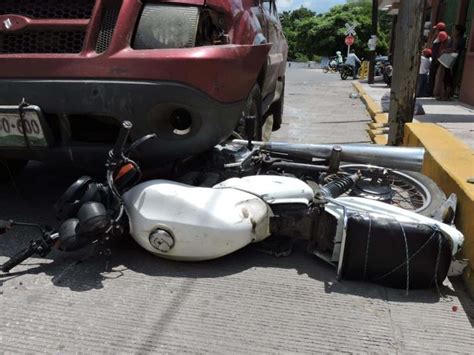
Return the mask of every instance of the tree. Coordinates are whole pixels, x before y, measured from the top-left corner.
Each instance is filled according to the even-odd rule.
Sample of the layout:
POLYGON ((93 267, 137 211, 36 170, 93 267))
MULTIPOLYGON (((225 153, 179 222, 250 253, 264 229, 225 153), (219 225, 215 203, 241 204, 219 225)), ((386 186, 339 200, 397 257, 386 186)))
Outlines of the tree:
MULTIPOLYGON (((358 23, 356 41, 353 47, 360 56, 367 56, 368 52, 367 43, 370 37, 371 31, 371 18, 372 2, 369 0, 349 0, 347 4, 334 6, 330 11, 324 14, 317 14, 303 7, 296 10, 283 12, 281 16, 282 25, 289 44, 289 58, 294 59, 298 57, 303 57, 312 58, 316 55, 321 56, 333 56, 337 50, 344 52, 345 48, 344 40, 345 36, 345 23, 358 23)), ((379 12, 379 35, 377 49, 377 53, 387 53, 392 18, 384 12, 379 12)))

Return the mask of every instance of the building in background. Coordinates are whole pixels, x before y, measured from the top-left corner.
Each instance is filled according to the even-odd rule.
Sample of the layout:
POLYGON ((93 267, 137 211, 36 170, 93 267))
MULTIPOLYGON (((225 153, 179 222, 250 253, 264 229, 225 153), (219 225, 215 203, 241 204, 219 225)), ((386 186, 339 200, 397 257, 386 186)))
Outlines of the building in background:
MULTIPOLYGON (((426 14, 425 18, 426 24, 425 30, 429 31, 437 22, 443 22, 446 24, 448 33, 452 33, 456 24, 464 25, 466 28, 466 47, 459 60, 461 70, 458 74, 458 86, 459 100, 470 105, 474 105, 474 28, 473 24, 474 12, 474 0, 427 0, 426 14)), ((378 0, 380 10, 384 10, 394 16, 394 23, 396 23, 400 1, 410 1, 408 0, 378 0)), ((397 34, 393 31, 393 36, 397 34)))

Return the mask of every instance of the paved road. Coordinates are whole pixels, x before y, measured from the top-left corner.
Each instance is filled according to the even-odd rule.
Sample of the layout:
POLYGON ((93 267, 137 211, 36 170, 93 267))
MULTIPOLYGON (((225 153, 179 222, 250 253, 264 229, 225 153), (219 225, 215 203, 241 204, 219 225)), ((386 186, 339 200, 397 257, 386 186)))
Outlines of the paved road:
MULTIPOLYGON (((111 255, 97 257, 86 251, 70 255, 56 254, 46 259, 32 258, 9 275, 0 275, 0 352, 37 352, 60 353, 80 352, 137 353, 159 352, 228 353, 284 352, 411 352, 468 353, 474 349, 473 320, 467 316, 466 311, 474 312, 473 304, 468 301, 458 281, 442 287, 442 297, 435 291, 413 291, 407 296, 402 292, 364 283, 336 282, 332 268, 304 252, 304 246, 298 246, 292 256, 277 259, 248 248, 216 261, 197 263, 179 263, 162 260, 151 256, 131 242, 117 242, 111 249, 111 255)), ((362 122, 367 119, 358 101, 348 99, 352 90, 350 82, 341 82, 336 76, 312 71, 297 69, 288 73, 287 114, 296 127, 286 126, 280 136, 319 142, 367 140, 362 122), (301 136, 295 137, 293 131, 299 124, 301 136), (299 93, 313 99, 307 105, 299 93), (356 122, 341 122, 353 118, 356 122)), ((33 164, 14 184, 0 185, 0 218, 20 216, 29 221, 47 221, 53 225, 51 205, 67 185, 75 179, 79 172, 33 164)), ((14 233, 0 238, 0 263, 31 237, 23 228, 14 233)))
POLYGON ((320 70, 300 68, 293 68, 298 64, 293 64, 292 69, 288 70, 285 102, 284 123, 280 131, 274 133, 272 139, 297 143, 369 143, 370 139, 366 132, 367 124, 371 120, 359 98, 351 100, 350 95, 353 91, 350 81, 342 81, 337 74, 325 74, 320 70))

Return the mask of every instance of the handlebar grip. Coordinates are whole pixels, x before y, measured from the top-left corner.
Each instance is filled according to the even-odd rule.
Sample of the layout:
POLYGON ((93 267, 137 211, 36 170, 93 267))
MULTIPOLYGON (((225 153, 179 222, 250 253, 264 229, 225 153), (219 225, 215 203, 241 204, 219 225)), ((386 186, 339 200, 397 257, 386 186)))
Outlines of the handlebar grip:
POLYGON ((14 256, 4 264, 2 265, 1 270, 6 273, 10 271, 10 270, 30 257, 36 252, 36 248, 34 248, 31 244, 29 247, 23 250, 14 256))
POLYGON ((118 138, 113 149, 113 153, 114 157, 119 157, 123 154, 125 145, 127 141, 129 134, 130 131, 133 126, 131 122, 129 121, 123 121, 122 124, 119 134, 118 138))

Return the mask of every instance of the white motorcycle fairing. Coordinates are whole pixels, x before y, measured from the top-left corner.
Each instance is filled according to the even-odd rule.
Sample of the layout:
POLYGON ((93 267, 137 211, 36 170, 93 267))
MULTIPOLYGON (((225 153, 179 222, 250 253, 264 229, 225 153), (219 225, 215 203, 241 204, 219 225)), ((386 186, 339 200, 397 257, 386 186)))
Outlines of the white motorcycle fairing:
POLYGON ((253 242, 261 241, 270 235, 270 226, 269 222, 271 211, 267 204, 260 198, 244 191, 230 188, 219 189, 195 187, 165 180, 153 180, 138 185, 125 193, 123 197, 125 208, 130 220, 130 233, 137 243, 150 252, 165 258, 187 261, 197 261, 218 258, 236 251, 253 242), (163 234, 167 248, 158 248, 150 242, 150 236, 158 231, 163 234))
POLYGON ((247 192, 252 194, 258 196, 270 205, 285 204, 300 204, 309 205, 312 201, 314 197, 314 192, 311 187, 304 182, 296 178, 274 175, 258 175, 256 176, 250 176, 242 178, 232 178, 214 186, 215 189, 232 188, 247 192))
POLYGON ((195 187, 165 180, 149 181, 136 186, 124 194, 123 199, 130 222, 130 234, 145 249, 157 255, 170 259, 192 261, 214 259, 234 252, 253 242, 259 242, 270 236, 270 219, 272 212, 268 204, 277 204, 288 203, 309 205, 313 198, 313 189, 299 179, 279 176, 263 175, 229 179, 211 188, 195 187))

